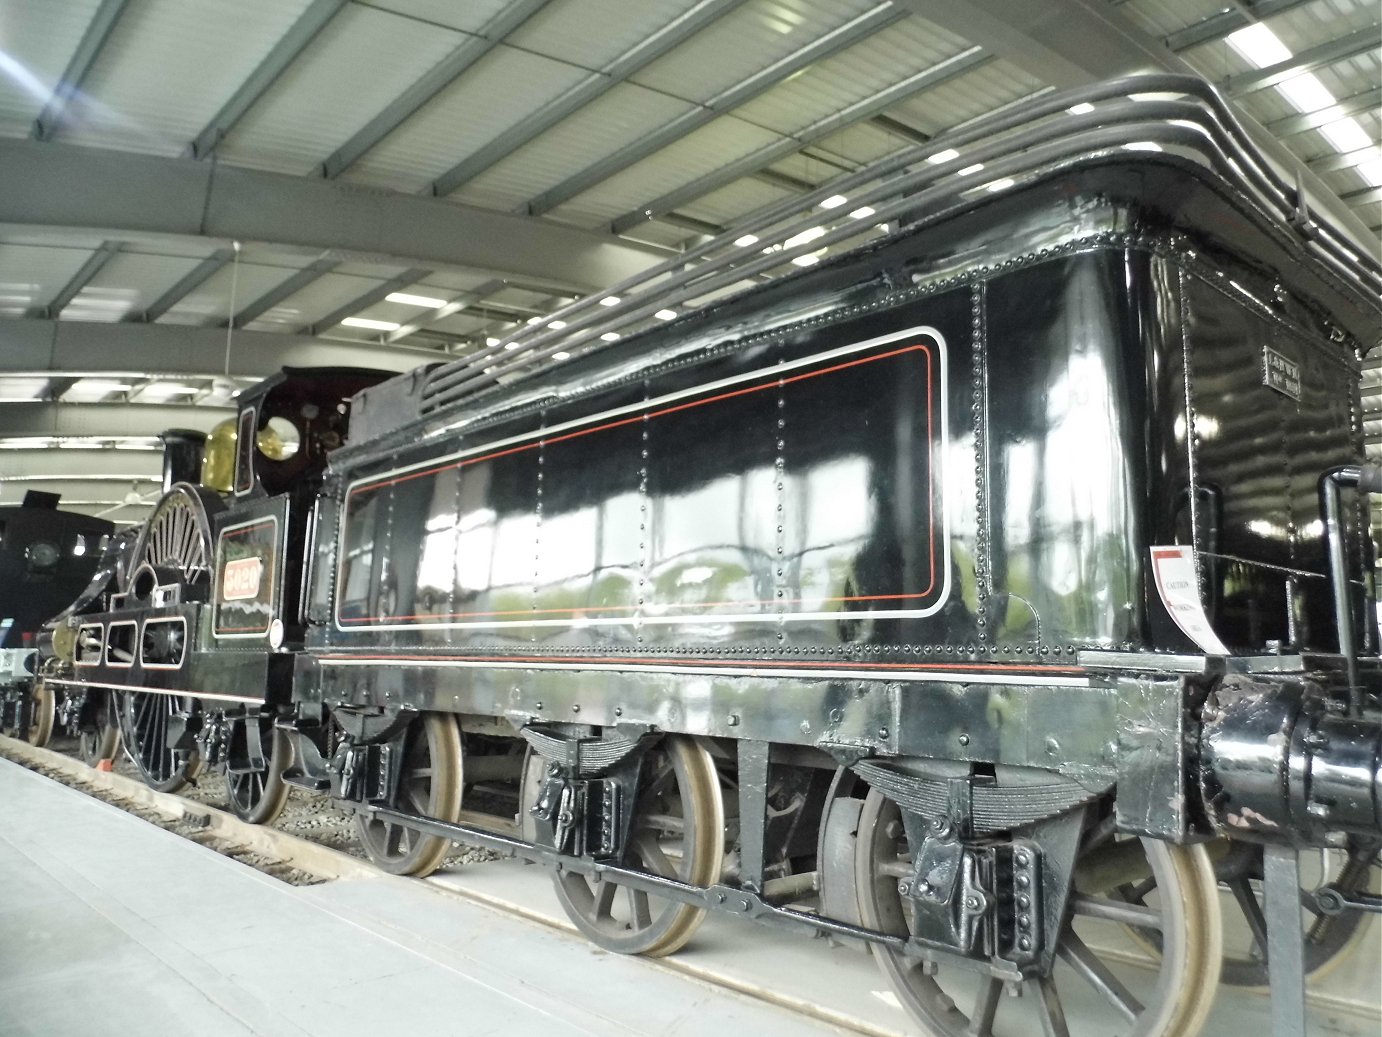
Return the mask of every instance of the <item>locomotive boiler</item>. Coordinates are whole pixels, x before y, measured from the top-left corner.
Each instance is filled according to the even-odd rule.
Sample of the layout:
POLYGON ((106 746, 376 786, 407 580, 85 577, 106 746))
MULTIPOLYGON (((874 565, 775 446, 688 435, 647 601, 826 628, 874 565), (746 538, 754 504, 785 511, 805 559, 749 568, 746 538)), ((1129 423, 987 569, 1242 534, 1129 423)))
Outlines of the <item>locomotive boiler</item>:
POLYGON ((104 552, 115 525, 109 521, 59 509, 60 495, 30 489, 19 504, 0 508, 0 728, 41 747, 49 741, 56 719, 57 697, 39 669, 38 642, 44 622, 64 608, 88 583, 104 552))
MULTIPOLYGON (((156 509, 107 594, 67 620, 78 632, 72 684, 113 692, 127 744, 151 783, 173 788, 206 759, 228 766, 244 816, 270 817, 285 782, 318 789, 353 807, 364 847, 388 871, 426 873, 458 838, 554 865, 556 894, 575 924, 601 947, 649 955, 675 952, 710 910, 866 941, 907 1010, 940 1035, 1062 1033, 1076 1008, 1104 1033, 1188 1036, 1201 1028, 1221 969, 1219 882, 1239 890, 1263 955, 1240 970, 1286 994, 1278 1019, 1293 1023, 1301 975, 1356 922, 1382 829, 1382 730, 1367 501, 1380 475, 1361 458, 1360 361, 1379 333, 1379 268, 1311 214, 1201 82, 1162 75, 1051 96, 929 145, 863 197, 891 232, 828 263, 709 304, 668 325, 605 345, 594 317, 512 343, 542 360, 561 342, 569 360, 521 363, 503 349, 385 380, 289 373, 240 398, 232 482, 224 494, 176 484, 156 509), (1332 846, 1342 862, 1303 941, 1295 851, 1332 846), (301 445, 290 469, 261 446, 271 420, 301 445), (1114 967, 1130 938, 1152 963, 1135 979, 1114 967)), ((667 268, 657 299, 706 297, 793 253, 667 268)), ((653 307, 635 296, 600 319, 653 307)))

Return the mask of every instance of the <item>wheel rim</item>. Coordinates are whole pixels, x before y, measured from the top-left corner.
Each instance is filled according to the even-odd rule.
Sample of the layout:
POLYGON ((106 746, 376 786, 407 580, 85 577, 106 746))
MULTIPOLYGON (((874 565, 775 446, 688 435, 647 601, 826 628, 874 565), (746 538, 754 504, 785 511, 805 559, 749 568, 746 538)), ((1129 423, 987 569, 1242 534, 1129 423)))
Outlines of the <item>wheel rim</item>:
MULTIPOLYGON (((90 730, 83 728, 78 731, 79 752, 84 762, 94 767, 103 759, 113 759, 118 749, 119 737, 118 721, 113 714, 113 705, 109 696, 103 694, 96 711, 96 726, 90 730)), ((86 694, 96 694, 89 690, 86 694)))
POLYGON ((170 792, 182 788, 195 774, 197 759, 195 749, 172 749, 167 746, 167 735, 174 716, 181 711, 196 712, 195 701, 181 697, 142 692, 121 692, 119 708, 121 733, 130 755, 147 784, 159 791, 170 792))
MULTIPOLYGON (((1103 918, 1106 909, 1129 910, 1126 900, 1105 890, 1077 888, 1057 945, 1057 962, 1048 976, 1031 977, 1021 982, 1022 997, 1005 997, 1001 980, 939 961, 932 975, 919 959, 875 944, 872 951, 904 1007, 929 1030, 945 1037, 1027 1037, 1032 1034, 1137 1037, 1194 1037, 1213 1001, 1221 943, 1212 869, 1202 847, 1175 847, 1153 840, 1115 840, 1111 837, 1082 846, 1076 876, 1112 853, 1128 859, 1128 866, 1153 878, 1158 895, 1148 891, 1141 924, 1159 928, 1170 950, 1151 971, 1130 969, 1118 947, 1121 925, 1103 918)), ((898 889, 899 876, 910 875, 910 859, 897 805, 875 792, 870 792, 860 819, 857 861, 861 917, 866 926, 897 934, 908 933, 908 907, 898 889)))
MULTIPOLYGON (((1261 848, 1252 844, 1235 843, 1213 866, 1231 912, 1225 926, 1224 954, 1221 981, 1238 987, 1265 988, 1269 983, 1261 848)), ((1369 916, 1350 910, 1333 916, 1321 912, 1311 895, 1301 893, 1304 974, 1318 980, 1345 959, 1366 933, 1369 916)), ((1311 890, 1328 882, 1347 892, 1382 892, 1382 875, 1377 857, 1378 844, 1359 842, 1344 850, 1322 848, 1301 852, 1302 890, 1311 890)), ((1160 954, 1160 943, 1154 939, 1140 940, 1152 954, 1160 954)))
MULTIPOLYGON (((709 886, 719 881, 724 852, 724 808, 718 775, 713 761, 704 748, 688 738, 673 735, 645 754, 625 865, 698 886, 709 886)), ((686 944, 706 916, 703 909, 636 891, 605 878, 563 869, 555 878, 555 890, 564 910, 576 926, 599 946, 616 952, 654 956, 668 955, 686 944)))
POLYGON ((227 798, 233 812, 243 820, 256 824, 264 824, 271 821, 280 813, 287 798, 287 787, 282 778, 283 771, 287 768, 292 749, 291 743, 285 733, 275 729, 272 715, 263 715, 245 721, 258 723, 261 743, 265 753, 265 767, 260 770, 240 772, 226 771, 226 786, 227 798))
MULTIPOLYGON (((462 784, 462 758, 458 726, 449 714, 432 713, 411 723, 406 734, 397 794, 390 807, 444 821, 453 822, 459 819, 462 784)), ((359 813, 356 818, 357 833, 366 852, 374 863, 390 873, 422 876, 439 866, 451 844, 450 840, 436 836, 419 834, 401 825, 359 813)))
POLYGON ((50 740, 54 724, 55 705, 53 690, 42 678, 36 678, 32 687, 31 720, 26 736, 29 743, 40 748, 46 746, 50 740))

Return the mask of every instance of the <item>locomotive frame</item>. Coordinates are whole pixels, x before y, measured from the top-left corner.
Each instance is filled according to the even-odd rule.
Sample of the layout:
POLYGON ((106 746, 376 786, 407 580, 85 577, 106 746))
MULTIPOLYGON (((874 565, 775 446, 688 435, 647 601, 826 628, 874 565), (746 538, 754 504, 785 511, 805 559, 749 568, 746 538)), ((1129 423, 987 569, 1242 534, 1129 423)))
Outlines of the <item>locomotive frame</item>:
MULTIPOLYGON (((546 371, 490 354, 384 381, 360 373, 282 376, 241 397, 234 488, 228 501, 187 484, 173 485, 132 552, 106 565, 116 584, 63 619, 100 642, 67 683, 114 693, 125 736, 151 783, 174 788, 202 761, 227 768, 246 817, 268 817, 286 781, 328 792, 354 809, 370 855, 392 871, 425 872, 457 838, 556 866, 558 896, 581 929, 611 949, 669 954, 709 909, 868 941, 910 1011, 939 1032, 992 1034, 1002 989, 1030 990, 1041 1026, 1064 1026, 1052 968, 1065 961, 1141 1034, 1195 1033, 1209 1008, 1220 933, 1207 839, 1230 835, 1262 873, 1278 1033, 1304 1032, 1297 845, 1339 845, 1366 871, 1382 833, 1382 727, 1365 506, 1382 475, 1359 462, 1357 363, 1378 327, 1377 266, 1353 254, 1258 157, 1215 96, 1199 82, 1161 75, 1068 92, 981 124, 952 141, 1007 190, 972 188, 945 165, 902 174, 876 201, 902 228, 880 243, 546 371), (1154 1001, 1139 1002, 1075 933, 1077 916, 1161 932, 1154 1001), (1185 548, 1197 600, 1232 651, 1201 647, 1159 589, 1150 549, 1185 548), (492 778, 517 788, 517 808, 502 822, 462 816, 461 790, 492 778), (256 435, 273 415, 293 420, 304 445, 291 466, 255 454, 256 435), (141 650, 130 668, 109 666, 111 628, 135 621, 141 650), (949 995, 955 973, 981 977, 968 1014, 949 995), (586 511, 589 529, 541 537, 586 511), (810 507, 843 484, 845 508, 810 507), (1323 501, 1318 538, 1303 534, 1317 498, 1323 501), (1279 424, 1277 445, 1266 447, 1259 422, 1279 424), (1286 470, 1263 490, 1262 465, 1286 470), (610 914, 621 889, 632 914, 610 914)), ((658 299, 694 298, 787 253, 671 277, 658 299)), ((1354 871, 1322 895, 1324 910, 1371 904, 1354 871)))

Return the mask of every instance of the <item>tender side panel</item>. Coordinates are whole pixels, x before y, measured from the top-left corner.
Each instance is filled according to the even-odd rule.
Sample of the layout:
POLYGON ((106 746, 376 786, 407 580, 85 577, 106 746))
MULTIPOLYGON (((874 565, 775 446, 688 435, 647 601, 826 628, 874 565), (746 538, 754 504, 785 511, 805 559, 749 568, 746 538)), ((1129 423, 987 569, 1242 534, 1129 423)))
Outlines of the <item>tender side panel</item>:
POLYGON ((634 645, 702 642, 833 644, 862 632, 861 619, 914 619, 933 614, 947 599, 949 580, 944 488, 946 344, 939 330, 917 327, 795 355, 782 347, 747 370, 700 369, 651 380, 637 393, 612 394, 598 411, 553 410, 538 430, 466 445, 454 455, 355 480, 346 488, 335 621, 339 633, 390 631, 400 641, 418 631, 449 630, 448 641, 634 645))

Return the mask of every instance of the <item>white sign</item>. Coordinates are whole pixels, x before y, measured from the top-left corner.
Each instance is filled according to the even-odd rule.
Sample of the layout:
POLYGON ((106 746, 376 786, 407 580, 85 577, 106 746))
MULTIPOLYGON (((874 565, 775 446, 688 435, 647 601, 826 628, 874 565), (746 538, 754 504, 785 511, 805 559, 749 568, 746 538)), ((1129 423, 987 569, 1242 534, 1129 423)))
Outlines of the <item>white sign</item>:
POLYGON ((1174 622, 1202 650, 1207 653, 1226 656, 1230 653, 1212 629, 1201 602, 1192 548, 1185 546, 1154 546, 1150 549, 1156 587, 1162 601, 1174 622))
POLYGON ((253 557, 226 562, 222 574, 222 600, 232 601, 256 598, 259 594, 263 564, 259 558, 253 557))

